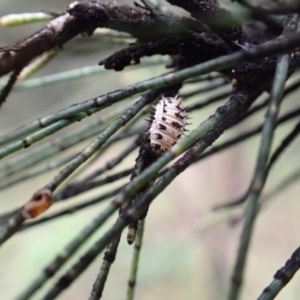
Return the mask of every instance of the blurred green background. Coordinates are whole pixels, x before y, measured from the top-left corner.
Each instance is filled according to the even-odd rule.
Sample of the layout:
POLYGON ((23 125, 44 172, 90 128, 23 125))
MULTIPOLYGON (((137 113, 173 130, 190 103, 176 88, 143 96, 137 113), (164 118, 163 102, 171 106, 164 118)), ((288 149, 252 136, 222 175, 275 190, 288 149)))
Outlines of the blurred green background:
MULTIPOLYGON (((211 157, 194 165, 176 179, 155 201, 151 207, 147 218, 135 299, 141 300, 186 299, 225 299, 234 260, 242 222, 218 222, 218 214, 211 213, 212 207, 241 195, 249 185, 255 164, 259 138, 254 138, 238 146, 211 157)), ((299 181, 271 199, 258 216, 247 265, 246 280, 243 291, 242 300, 256 299, 261 292, 271 281, 274 274, 285 262, 300 243, 300 227, 299 181)), ((70 240, 104 207, 104 203, 16 235, 1 248, 0 255, 1 274, 0 279, 0 299, 13 300, 41 271, 70 240)), ((161 65, 136 69, 127 68, 124 72, 108 71, 102 74, 34 89, 12 93, 0 112, 0 133, 4 134, 20 126, 76 103, 163 73, 164 69, 161 65)), ((90 65, 95 65, 102 59, 125 45, 104 42, 98 37, 83 38, 79 37, 64 46, 64 50, 45 68, 34 76, 36 77, 90 65)), ((124 299, 126 290, 133 246, 128 246, 123 236, 116 261, 112 268, 103 297, 107 300, 124 299)), ((0 190, 1 213, 23 205, 37 188, 42 186, 59 171, 56 170, 8 189, 0 190)), ((286 151, 272 172, 263 194, 267 195, 289 174, 300 168, 299 140, 286 151)), ((64 293, 57 299, 72 300, 87 299, 102 262, 101 255, 88 270, 64 293)), ((6 1, 0 0, 0 14, 28 12, 49 8, 64 10, 70 1, 6 1)), ((10 28, 0 28, 0 45, 9 44, 37 30, 43 24, 36 24, 10 28)), ((235 136, 263 121, 263 112, 224 134, 220 140, 235 136)), ((276 299, 299 299, 300 287, 300 277, 298 274, 276 299)), ((190 130, 215 111, 218 103, 192 115, 190 130)), ((117 154, 123 145, 119 143, 97 161, 93 167, 95 169, 117 154)), ((277 130, 274 146, 291 130, 293 123, 289 122, 277 130)), ((289 110, 299 102, 299 94, 295 93, 283 103, 282 112, 289 110)), ((115 221, 115 216, 80 250, 80 254, 115 221)), ((97 195, 106 190, 101 188, 77 197, 72 203, 97 195)), ((95 115, 58 133, 45 140, 65 134, 74 128, 90 121, 95 115)), ((119 168, 132 166, 137 155, 135 151, 119 168)), ((187 104, 206 98, 210 93, 187 100, 187 104)), ((51 208, 51 213, 72 204, 68 202, 51 208)), ((240 212, 228 212, 228 216, 242 216, 240 212)), ((77 151, 86 145, 87 140, 77 147, 77 151)), ((39 292, 34 299, 39 299, 39 292)), ((123 3, 132 1, 118 1, 123 3)))

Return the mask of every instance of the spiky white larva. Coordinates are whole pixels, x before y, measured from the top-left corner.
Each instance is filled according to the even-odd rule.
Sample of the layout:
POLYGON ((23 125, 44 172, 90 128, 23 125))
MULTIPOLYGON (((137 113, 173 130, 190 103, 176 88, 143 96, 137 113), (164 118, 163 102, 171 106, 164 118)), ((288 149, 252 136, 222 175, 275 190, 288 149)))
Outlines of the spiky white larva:
POLYGON ((153 150, 157 153, 162 153, 170 149, 177 141, 181 136, 185 127, 187 114, 181 104, 182 98, 176 96, 175 98, 171 97, 162 98, 157 104, 153 116, 153 121, 151 125, 149 130, 150 134, 150 143, 153 150))

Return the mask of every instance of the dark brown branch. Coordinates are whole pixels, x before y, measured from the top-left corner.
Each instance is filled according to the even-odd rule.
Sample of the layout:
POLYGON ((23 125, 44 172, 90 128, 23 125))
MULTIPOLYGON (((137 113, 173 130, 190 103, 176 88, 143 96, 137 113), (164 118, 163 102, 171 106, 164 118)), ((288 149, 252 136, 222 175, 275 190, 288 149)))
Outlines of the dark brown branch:
POLYGON ((115 2, 96 0, 81 2, 75 2, 71 3, 66 13, 51 21, 43 28, 34 34, 10 46, 0 48, 0 76, 4 75, 26 65, 35 58, 56 46, 62 47, 65 43, 79 34, 87 36, 92 34, 95 29, 99 27, 105 27, 130 33, 140 41, 147 41, 165 37, 173 37, 184 36, 191 30, 200 30, 201 27, 199 22, 188 18, 182 18, 174 16, 167 16, 157 13, 155 15, 147 10, 137 7, 122 5, 115 2))
POLYGON ((117 71, 122 70, 123 68, 132 64, 138 64, 142 56, 149 56, 157 54, 164 55, 166 54, 174 56, 175 54, 174 62, 174 66, 177 69, 181 69, 224 55, 231 53, 230 47, 221 39, 217 36, 209 33, 204 33, 200 34, 196 33, 191 33, 183 37, 170 39, 171 38, 163 38, 155 41, 132 45, 115 53, 99 63, 109 69, 114 69, 117 71))
MULTIPOLYGON (((119 70, 128 65, 138 63, 141 57, 156 54, 163 54, 176 55, 177 70, 187 67, 236 51, 236 47, 231 47, 238 39, 234 36, 220 34, 221 38, 212 33, 199 22, 189 18, 182 18, 171 15, 164 15, 157 10, 152 10, 148 8, 134 7, 101 0, 90 0, 82 2, 75 2, 70 5, 66 13, 49 22, 46 27, 29 37, 12 45, 0 49, 0 76, 27 64, 33 59, 48 50, 56 46, 61 46, 79 34, 90 35, 98 27, 105 27, 130 33, 137 38, 138 44, 134 45, 115 54, 101 62, 108 68, 119 70)), ((200 5, 199 10, 203 9, 202 5, 210 5, 208 1, 180 1, 182 7, 192 4, 191 8, 200 5)), ((215 14, 228 12, 221 8, 214 10, 212 5, 209 10, 215 14)), ((254 72, 259 73, 261 69, 265 69, 266 61, 262 62, 253 68, 260 67, 254 72)), ((244 78, 235 78, 229 71, 226 75, 231 79, 237 79, 240 83, 244 78)), ((264 28, 256 34, 265 33, 266 29, 264 28)), ((244 68, 247 73, 250 68, 244 68)), ((273 33, 270 37, 276 37, 273 33)), ((256 42, 262 42, 261 38, 256 42)), ((169 1, 174 3, 179 1, 169 1)))
POLYGON ((151 43, 145 43, 132 45, 115 53, 109 57, 103 60, 98 64, 104 65, 106 69, 113 69, 117 71, 123 70, 126 66, 138 64, 140 63, 140 58, 146 56, 151 56, 157 54, 163 55, 167 54, 172 55, 178 54, 179 50, 179 45, 182 40, 178 39, 160 39, 151 43))

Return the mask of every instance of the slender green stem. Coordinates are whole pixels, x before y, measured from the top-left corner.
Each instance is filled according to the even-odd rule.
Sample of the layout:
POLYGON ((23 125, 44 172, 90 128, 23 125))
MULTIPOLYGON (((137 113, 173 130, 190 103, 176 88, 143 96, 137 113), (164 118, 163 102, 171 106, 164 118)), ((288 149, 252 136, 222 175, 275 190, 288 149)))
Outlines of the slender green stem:
MULTIPOLYGON (((86 132, 82 134, 78 134, 75 138, 72 133, 67 136, 57 138, 54 140, 45 143, 35 148, 30 151, 22 152, 18 155, 12 158, 7 160, 0 165, 0 178, 2 179, 12 175, 35 165, 41 161, 51 157, 77 144, 98 134, 106 127, 99 122, 99 126, 91 126, 90 132, 86 132)), ((4 148, 2 148, 3 152, 2 153, 4 157, 16 151, 20 150, 20 146, 23 142, 27 140, 31 144, 32 144, 47 136, 41 136, 40 134, 42 130, 38 132, 28 136, 24 139, 16 142, 4 148)), ((71 124, 64 121, 60 121, 54 124, 62 123, 62 126, 67 126, 71 124)), ((57 127, 55 127, 53 133, 57 132, 57 127)), ((51 125, 46 129, 50 129, 54 125, 51 125)), ((48 134, 50 130, 43 130, 48 134)), ((61 128, 59 126, 58 130, 61 128)))
MULTIPOLYGON (((197 161, 201 160, 205 158, 230 147, 243 141, 256 135, 262 131, 263 129, 264 124, 261 124, 255 128, 248 131, 234 138, 228 140, 217 146, 211 147, 213 148, 208 151, 207 151, 201 155, 197 161)), ((296 109, 293 109, 291 112, 287 113, 278 119, 276 126, 281 125, 299 116, 300 114, 300 108, 296 109)))
POLYGON ((293 277, 300 267, 300 247, 295 250, 290 259, 286 262, 285 266, 278 270, 274 276, 274 279, 268 287, 264 289, 264 290, 260 296, 259 296, 258 300, 271 300, 275 298, 278 294, 289 282, 293 277))
POLYGON ((21 210, 17 210, 9 219, 7 223, 0 231, 0 245, 3 243, 13 235, 18 230, 25 220, 24 216, 22 215, 21 210))
POLYGON ((126 300, 132 300, 134 299, 134 295, 136 283, 137 274, 142 244, 143 237, 144 231, 145 219, 139 221, 136 239, 135 240, 133 256, 131 266, 130 274, 129 279, 127 292, 127 296, 126 300))
POLYGON ((101 298, 108 275, 111 266, 115 259, 121 236, 122 235, 118 235, 109 245, 106 250, 104 256, 100 271, 97 276, 96 280, 93 286, 91 294, 89 298, 89 300, 98 300, 101 298))
POLYGON ((296 171, 290 174, 286 177, 282 179, 279 184, 274 187, 264 198, 265 200, 263 201, 268 201, 272 199, 291 185, 296 183, 299 180, 300 176, 300 170, 296 170, 296 171))
MULTIPOLYGON (((68 178, 66 183, 71 182, 80 174, 85 170, 89 168, 102 154, 100 153, 107 149, 107 147, 102 147, 102 150, 98 151, 98 153, 91 159, 79 170, 68 178)), ((134 118, 130 120, 122 132, 119 134, 120 136, 128 134, 131 127, 132 127, 139 121, 140 121, 143 116, 146 109, 144 109, 139 113, 134 117, 134 118)), ((132 130, 131 128, 131 132, 137 131, 137 133, 143 132, 144 128, 139 128, 141 129, 137 129, 132 130)), ((90 180, 95 176, 89 176, 93 174, 89 174, 83 181, 87 181, 87 178, 90 177, 89 181, 90 180)), ((106 145, 110 144, 111 140, 106 143, 106 145)), ((127 155, 125 154, 120 154, 120 158, 123 155, 127 155)), ((120 163, 121 161, 117 162, 120 163)))
POLYGON ((18 77, 19 80, 23 80, 31 76, 35 73, 37 72, 49 63, 52 59, 56 57, 60 51, 60 49, 59 47, 55 47, 49 51, 44 53, 39 57, 38 57, 23 69, 18 77))
MULTIPOLYGON (((35 78, 17 82, 13 88, 13 91, 21 91, 23 90, 41 87, 48 85, 54 84, 81 78, 92 75, 99 74, 103 73, 108 71, 102 66, 94 65, 88 66, 82 68, 74 69, 69 71, 65 71, 54 74, 49 75, 42 77, 35 78)), ((139 65, 133 66, 134 69, 144 67, 154 66, 168 62, 168 60, 161 58, 147 58, 139 65)), ((0 84, 0 89, 3 88, 0 84)))
POLYGON ((30 299, 33 294, 41 287, 42 287, 44 283, 52 277, 64 264, 88 239, 106 220, 116 209, 114 205, 110 205, 106 210, 106 211, 100 214, 88 225, 79 233, 77 237, 72 240, 56 257, 56 258, 52 260, 44 270, 30 285, 16 300, 26 300, 30 299))
MULTIPOLYGON (((237 143, 241 142, 245 139, 249 138, 261 132, 263 125, 261 125, 255 129, 245 133, 236 138, 235 138, 223 143, 222 145, 214 147, 209 151, 203 154, 203 157, 209 156, 214 153, 220 151, 237 143)), ((225 204, 216 207, 215 209, 221 209, 239 205, 245 202, 247 198, 249 188, 242 196, 237 199, 229 201, 225 204)), ((279 118, 277 123, 276 126, 277 126, 286 122, 300 115, 300 108, 296 109, 294 109, 290 112, 279 118)), ((202 157, 201 155, 199 159, 203 158, 202 157)))
MULTIPOLYGON (((41 166, 34 168, 23 174, 18 176, 9 176, 7 180, 3 180, 0 183, 0 189, 7 188, 18 183, 29 179, 56 168, 60 166, 64 165, 69 162, 76 157, 78 153, 74 154, 68 155, 67 156, 53 160, 41 166)), ((107 142, 97 153, 95 158, 99 158, 110 146, 117 142, 121 140, 125 140, 125 139, 140 133, 141 129, 137 127, 137 129, 131 131, 127 131, 118 135, 107 142)), ((117 165, 122 161, 122 157, 118 157, 110 162, 109 161, 107 167, 106 165, 108 171, 117 165)), ((9 167, 6 171, 8 175, 16 172, 15 169, 9 169, 9 167)), ((65 190, 71 186, 68 184, 60 190, 65 190)), ((34 164, 39 157, 35 158, 37 159, 33 159, 34 164)), ((46 155, 49 152, 45 151, 46 155)), ((133 147, 132 143, 131 145, 132 149, 133 147)), ((80 171, 84 171, 81 168, 80 171)), ((126 153, 123 153, 124 156, 126 153)))
MULTIPOLYGON (((112 138, 105 143, 94 155, 91 159, 78 169, 70 176, 66 179, 66 180, 60 187, 60 191, 65 190, 67 189, 70 184, 71 186, 73 181, 81 174, 95 163, 113 144, 119 141, 122 141, 129 137, 139 134, 144 128, 139 127, 139 128, 129 130, 131 126, 130 121, 125 128, 124 126, 124 130, 119 130, 121 131, 116 137, 112 138)), ((121 162, 120 160, 119 163, 121 162)))
POLYGON ((86 147, 79 153, 77 157, 72 160, 64 169, 60 171, 58 175, 50 182, 46 185, 49 189, 53 191, 70 175, 81 165, 87 160, 118 130, 123 126, 144 107, 147 103, 148 99, 144 97, 138 101, 129 109, 121 116, 109 126, 95 139, 86 147))
POLYGON ((57 168, 64 165, 73 159, 77 154, 76 152, 76 154, 72 154, 61 157, 55 160, 50 161, 50 162, 32 169, 25 173, 21 175, 14 176, 10 176, 7 180, 2 179, 0 183, 0 189, 3 189, 8 188, 14 185, 19 183, 30 179, 40 175, 44 173, 57 168))
MULTIPOLYGON (((197 230, 201 231, 211 227, 219 223, 224 221, 228 221, 229 218, 234 217, 234 218, 238 217, 239 221, 244 218, 240 216, 235 216, 237 212, 241 212, 241 208, 236 207, 229 210, 222 210, 216 211, 214 210, 201 217, 199 224, 197 224, 197 230)), ((285 178, 269 192, 260 200, 261 205, 260 208, 268 202, 273 200, 275 198, 286 189, 290 187, 290 185, 295 184, 299 180, 300 176, 300 170, 296 170, 296 171, 289 175, 285 178)))
POLYGON ((211 83, 196 89, 189 92, 184 93, 184 95, 182 95, 186 98, 189 98, 199 94, 209 92, 207 91, 215 90, 228 84, 228 82, 224 79, 223 78, 216 80, 211 82, 211 83))
POLYGON ((280 156, 284 151, 295 139, 299 134, 300 132, 300 122, 298 122, 291 132, 283 139, 281 143, 274 152, 271 157, 266 169, 266 174, 268 174, 270 170, 280 156))
MULTIPOLYGON (((202 101, 193 105, 189 106, 187 109, 188 112, 204 108, 205 107, 221 100, 226 99, 230 96, 232 92, 230 91, 223 91, 219 93, 211 96, 209 97, 204 101, 202 101)), ((185 95, 183 92, 182 97, 186 97, 186 93, 185 95)))
POLYGON ((57 121, 57 122, 45 128, 40 130, 37 132, 27 136, 27 137, 12 144, 0 149, 0 159, 1 159, 17 151, 28 147, 34 143, 52 134, 73 123, 80 120, 88 115, 84 112, 79 114, 75 117, 69 119, 57 121))
MULTIPOLYGON (((21 170, 51 156, 52 156, 82 141, 98 134, 105 128, 107 122, 113 120, 123 112, 124 112, 124 108, 120 108, 101 117, 76 129, 65 136, 57 138, 31 150, 21 154, 5 162, 0 165, 0 174, 5 177, 21 170)), ((78 120, 73 118, 73 120, 62 120, 30 135, 12 144, 0 149, 0 153, 4 156, 8 155, 12 152, 19 150, 24 147, 24 144, 29 145, 47 136, 52 129, 51 134, 62 128, 78 120), (57 125, 61 125, 58 128, 57 125)), ((81 113, 81 119, 88 115, 85 113, 81 113)), ((131 106, 127 106, 128 109, 131 106)))
MULTIPOLYGON (((93 179, 97 176, 99 170, 96 170, 95 172, 89 175, 85 178, 79 182, 72 184, 68 183, 60 189, 58 193, 55 195, 54 200, 55 202, 60 201, 86 191, 100 186, 101 185, 112 182, 116 179, 123 178, 121 177, 125 176, 121 171, 121 176, 115 175, 117 176, 109 176, 103 180, 93 181, 89 181, 93 179)), ((136 142, 134 142, 127 148, 117 157, 108 162, 105 167, 99 169, 103 174, 103 169, 110 170, 123 160, 123 159, 137 147, 136 142)), ((99 154, 103 154, 103 150, 107 150, 109 146, 118 140, 123 139, 127 136, 138 133, 142 130, 137 129, 131 132, 126 131, 122 133, 114 138, 110 139, 101 149, 102 150, 99 154)), ((124 172, 127 174, 128 171, 124 172)))
POLYGON ((256 168, 251 186, 249 190, 248 202, 246 210, 245 222, 243 228, 240 241, 237 258, 236 260, 232 278, 232 283, 228 298, 230 300, 235 300, 239 299, 247 255, 253 230, 259 197, 264 185, 266 177, 265 171, 273 138, 274 129, 276 128, 276 120, 283 94, 284 86, 287 76, 289 55, 284 55, 279 58, 274 79, 267 116, 263 129, 261 143, 258 155, 256 168))
MULTIPOLYGON (((62 170, 58 174, 55 178, 45 186, 46 189, 50 189, 52 192, 71 174, 100 148, 117 130, 123 126, 134 116, 146 105, 148 104, 148 97, 144 97, 138 101, 129 109, 121 116, 101 134, 95 139, 86 147, 62 170)), ((15 233, 17 229, 21 226, 25 219, 18 217, 18 212, 13 215, 4 228, 0 230, 0 246, 10 237, 15 233), (13 221, 14 225, 12 228, 9 224, 13 221)))
POLYGON ((132 143, 126 148, 116 157, 107 162, 104 166, 98 169, 94 172, 86 177, 84 180, 85 181, 89 181, 101 175, 107 171, 112 169, 126 158, 132 151, 136 149, 139 141, 139 139, 132 143))

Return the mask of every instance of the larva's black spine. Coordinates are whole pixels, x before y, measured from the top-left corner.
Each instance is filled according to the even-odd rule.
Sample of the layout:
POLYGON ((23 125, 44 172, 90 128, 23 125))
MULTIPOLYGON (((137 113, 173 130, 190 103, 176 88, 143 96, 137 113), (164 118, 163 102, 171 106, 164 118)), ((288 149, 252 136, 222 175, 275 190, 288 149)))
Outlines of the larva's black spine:
POLYGON ((159 100, 157 104, 154 112, 152 112, 152 122, 149 129, 149 136, 151 149, 157 154, 160 155, 171 148, 177 141, 182 135, 185 127, 186 123, 187 114, 185 109, 181 103, 183 99, 177 96, 175 98, 171 97, 163 97, 159 100))

